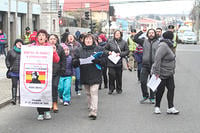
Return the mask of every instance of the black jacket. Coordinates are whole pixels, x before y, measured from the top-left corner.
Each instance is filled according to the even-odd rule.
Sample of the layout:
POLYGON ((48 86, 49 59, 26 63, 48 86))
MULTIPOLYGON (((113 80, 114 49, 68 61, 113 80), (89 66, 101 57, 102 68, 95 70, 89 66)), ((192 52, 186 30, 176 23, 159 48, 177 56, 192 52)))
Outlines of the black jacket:
POLYGON ((126 41, 122 40, 121 39, 118 43, 115 39, 111 39, 113 40, 110 40, 106 46, 105 47, 104 53, 105 52, 108 56, 109 51, 113 52, 111 51, 113 51, 117 53, 120 53, 120 55, 121 59, 119 60, 117 64, 115 64, 108 59, 107 66, 110 67, 122 67, 122 58, 126 57, 129 53, 129 49, 126 41), (121 52, 119 50, 120 47, 121 52), (119 49, 118 47, 119 45, 119 49))
POLYGON ((65 74, 66 68, 66 56, 64 51, 61 45, 60 44, 56 44, 56 50, 60 58, 60 61, 57 63, 53 63, 53 76, 58 76, 56 75, 63 76, 65 74))
POLYGON ((21 53, 17 52, 13 49, 12 49, 10 50, 9 50, 7 55, 6 58, 5 62, 6 60, 6 65, 8 69, 10 69, 11 72, 14 72, 19 73, 20 67, 20 57, 21 53))
MULTIPOLYGON (((80 65, 80 78, 81 84, 91 85, 96 84, 100 84, 102 79, 101 78, 101 70, 97 69, 96 64, 94 63, 90 64, 88 64, 80 65)), ((73 63, 80 59, 81 58, 85 58, 89 57, 95 53, 95 52, 99 52, 102 51, 102 48, 98 46, 94 45, 90 46, 86 46, 80 47, 76 49, 74 58, 73 59, 73 63)))

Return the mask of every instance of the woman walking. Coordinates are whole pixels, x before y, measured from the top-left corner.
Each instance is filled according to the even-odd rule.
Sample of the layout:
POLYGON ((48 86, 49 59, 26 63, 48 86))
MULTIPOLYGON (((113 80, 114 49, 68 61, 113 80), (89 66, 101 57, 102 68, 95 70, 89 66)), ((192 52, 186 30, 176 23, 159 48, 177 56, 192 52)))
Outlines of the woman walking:
POLYGON ((60 61, 58 63, 54 62, 53 65, 53 70, 52 85, 52 89, 53 105, 53 112, 56 113, 58 112, 58 108, 57 104, 58 100, 58 85, 60 77, 61 76, 65 75, 66 59, 65 53, 62 47, 59 43, 59 39, 57 35, 53 34, 51 34, 50 36, 49 34, 48 40, 50 44, 51 45, 56 47, 56 52, 57 52, 60 59, 60 61))
MULTIPOLYGON (((41 30, 38 31, 37 35, 38 41, 34 43, 33 43, 29 46, 52 46, 53 48, 53 63, 58 63, 60 60, 60 58, 56 50, 56 46, 54 45, 52 45, 47 42, 48 40, 48 34, 46 30, 41 29, 41 30)), ((47 119, 45 120, 47 120, 51 119, 50 108, 43 108, 39 107, 37 108, 38 114, 38 118, 36 119, 41 120, 47 119)))
POLYGON ((123 35, 121 31, 118 30, 114 32, 114 38, 110 41, 108 43, 105 47, 105 52, 107 55, 111 55, 113 51, 118 55, 116 56, 120 56, 121 58, 116 65, 112 61, 108 60, 107 65, 107 66, 109 70, 108 74, 109 76, 109 90, 108 94, 111 95, 115 89, 118 94, 121 94, 122 92, 122 58, 123 58, 129 54, 129 51, 127 43, 122 39, 123 35), (116 86, 115 84, 116 81, 116 86))
POLYGON ((82 64, 80 65, 80 59, 84 59, 89 57, 103 50, 98 46, 96 46, 94 38, 92 34, 86 34, 83 41, 84 44, 83 47, 78 48, 75 53, 74 60, 73 58, 73 63, 74 67, 76 67, 80 66, 80 78, 81 84, 84 85, 88 99, 88 108, 90 112, 89 113, 89 118, 92 118, 90 119, 95 120, 97 116, 98 104, 98 91, 99 85, 101 82, 101 70, 99 69, 98 68, 96 64, 101 64, 102 62, 101 58, 97 58, 93 59, 91 63, 87 64, 82 64))
POLYGON ((9 77, 11 77, 12 83, 12 98, 11 103, 14 105, 16 105, 17 90, 17 86, 19 79, 20 62, 21 49, 21 45, 24 45, 23 41, 20 39, 16 39, 14 45, 13 49, 9 50, 7 55, 6 58, 6 65, 8 69, 9 73, 8 74, 9 77))
POLYGON ((172 42, 173 36, 173 32, 169 31, 168 31, 164 33, 163 36, 164 39, 161 40, 155 56, 155 61, 152 67, 152 74, 155 74, 158 79, 158 76, 161 80, 161 82, 157 89, 156 96, 156 101, 154 113, 157 114, 161 114, 160 107, 161 100, 165 90, 165 86, 168 90, 167 94, 168 106, 167 113, 170 114, 177 114, 180 112, 174 108, 174 103, 173 105, 174 99, 174 91, 175 85, 174 81, 175 65, 175 55, 173 52, 173 40, 172 42))

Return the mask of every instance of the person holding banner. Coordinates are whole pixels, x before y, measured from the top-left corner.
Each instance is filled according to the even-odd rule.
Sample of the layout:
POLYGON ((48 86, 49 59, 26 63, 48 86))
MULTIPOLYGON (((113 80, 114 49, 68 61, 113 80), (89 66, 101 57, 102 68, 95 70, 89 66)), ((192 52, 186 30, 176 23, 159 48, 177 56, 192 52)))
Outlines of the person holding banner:
POLYGON ((73 64, 75 68, 80 66, 80 80, 82 85, 84 85, 88 99, 88 103, 89 115, 88 115, 91 120, 95 120, 97 116, 98 102, 98 89, 102 79, 101 76, 101 67, 96 67, 103 63, 103 60, 99 56, 95 58, 95 57, 92 56, 95 55, 99 53, 103 53, 102 50, 102 48, 98 46, 96 46, 94 38, 92 34, 86 34, 83 41, 84 44, 83 47, 78 47, 80 48, 76 49, 75 55, 73 59, 73 64), (80 60, 84 60, 86 62, 81 62, 80 60))
POLYGON ((180 112, 174 108, 174 103, 173 105, 174 97, 174 91, 175 85, 174 81, 175 65, 175 55, 173 52, 173 32, 169 31, 167 31, 163 34, 163 38, 165 38, 161 40, 158 48, 155 55, 155 61, 153 65, 152 66, 151 73, 156 75, 157 79, 159 77, 161 80, 161 82, 157 88, 156 97, 156 102, 154 112, 156 114, 161 114, 160 107, 161 100, 165 90, 165 86, 168 90, 167 94, 168 106, 167 113, 170 114, 177 114, 180 112))
MULTIPOLYGON (((47 42, 48 40, 48 34, 46 30, 41 29, 41 30, 38 31, 37 35, 38 41, 34 43, 33 43, 29 46, 52 46, 53 48, 53 63, 58 63, 60 60, 60 58, 56 50, 57 50, 55 45, 52 45, 47 42)), ((39 114, 37 119, 39 120, 50 119, 51 119, 50 108, 43 108, 39 107, 37 108, 38 114, 39 114)))
POLYGON ((16 105, 17 89, 17 83, 19 79, 20 62, 21 49, 21 45, 24 45, 23 41, 20 39, 16 39, 14 45, 13 49, 9 50, 7 55, 6 58, 6 65, 9 71, 8 75, 9 75, 10 78, 11 76, 12 84, 12 98, 11 103, 14 105, 16 105))
POLYGON ((60 58, 60 61, 58 63, 54 62, 53 65, 53 70, 52 85, 52 89, 53 105, 53 112, 56 113, 58 112, 57 99, 58 101, 58 85, 60 77, 61 76, 65 75, 66 65, 66 58, 65 53, 62 47, 59 43, 59 40, 57 35, 53 34, 52 34, 50 35, 49 35, 48 39, 49 43, 53 46, 56 46, 56 50, 60 58))

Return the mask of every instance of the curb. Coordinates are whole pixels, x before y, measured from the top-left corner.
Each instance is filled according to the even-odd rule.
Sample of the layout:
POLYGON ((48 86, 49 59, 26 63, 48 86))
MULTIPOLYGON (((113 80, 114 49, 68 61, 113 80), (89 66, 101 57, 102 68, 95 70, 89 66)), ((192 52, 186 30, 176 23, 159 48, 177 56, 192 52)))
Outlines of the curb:
POLYGON ((0 103, 0 109, 11 103, 11 99, 9 100, 8 100, 2 103, 0 103))

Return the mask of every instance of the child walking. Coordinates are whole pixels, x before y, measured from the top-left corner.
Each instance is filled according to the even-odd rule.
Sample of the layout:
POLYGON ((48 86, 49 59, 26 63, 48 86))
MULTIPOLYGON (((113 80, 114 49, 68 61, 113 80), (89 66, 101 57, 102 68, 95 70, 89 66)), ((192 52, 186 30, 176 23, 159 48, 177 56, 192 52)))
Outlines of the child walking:
POLYGON ((74 74, 72 63, 72 56, 68 54, 70 54, 70 49, 65 44, 61 44, 61 45, 63 48, 65 52, 66 58, 66 70, 65 75, 61 76, 59 81, 58 90, 59 97, 61 102, 63 102, 63 105, 66 106, 70 105, 71 99, 71 87, 72 77, 74 74))

